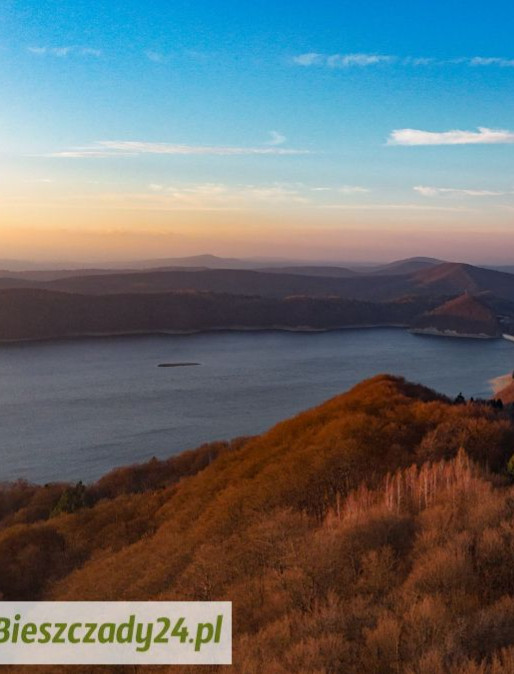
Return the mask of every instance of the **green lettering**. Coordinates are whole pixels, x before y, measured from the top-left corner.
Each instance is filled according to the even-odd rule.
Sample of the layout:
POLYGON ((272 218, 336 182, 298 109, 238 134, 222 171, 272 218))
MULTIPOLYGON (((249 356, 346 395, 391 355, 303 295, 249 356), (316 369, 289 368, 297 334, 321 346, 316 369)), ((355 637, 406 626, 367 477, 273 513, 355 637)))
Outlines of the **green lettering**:
POLYGON ((98 643, 114 643, 116 632, 116 625, 113 623, 104 623, 100 625, 98 633, 98 643))
POLYGON ((154 643, 168 643, 168 639, 166 636, 169 630, 170 626, 170 620, 165 617, 159 617, 156 622, 164 624, 161 630, 154 639, 154 643))
POLYGON ((66 629, 67 625, 66 623, 55 623, 56 631, 53 637, 52 642, 53 643, 57 643, 61 644, 65 643, 65 638, 64 640, 63 634, 66 629))
POLYGON ((69 628, 68 631, 68 641, 73 644, 80 643, 80 638, 76 637, 75 634, 76 629, 82 627, 82 623, 72 623, 69 628))
POLYGON ((117 643, 131 643, 133 639, 134 624, 135 620, 135 615, 130 615, 129 620, 125 623, 120 624, 117 630, 116 635, 116 639, 117 643))
POLYGON ((97 626, 97 623, 86 623, 85 628, 86 626, 86 634, 83 640, 83 643, 89 643, 87 644, 96 643, 96 641, 92 636, 97 626))
POLYGON ((136 630, 136 642, 141 645, 136 647, 136 650, 142 652, 148 651, 151 645, 152 637, 153 626, 151 623, 147 623, 146 626, 146 631, 143 635, 143 629, 145 626, 143 623, 138 623, 136 630))
POLYGON ((21 640, 25 643, 35 643, 35 638, 34 638, 37 633, 37 625, 33 623, 28 623, 23 626, 21 633, 21 640))
POLYGON ((202 645, 210 642, 213 637, 214 633, 214 626, 210 623, 198 623, 197 630, 195 642, 195 651, 200 651, 202 645))
POLYGON ((0 619, 0 643, 6 643, 10 637, 10 633, 9 629, 11 622, 8 618, 2 617, 0 619))
POLYGON ((45 644, 50 642, 51 640, 51 632, 50 634, 51 623, 43 623, 40 627, 40 631, 42 635, 42 637, 38 638, 38 643, 42 643, 45 644))

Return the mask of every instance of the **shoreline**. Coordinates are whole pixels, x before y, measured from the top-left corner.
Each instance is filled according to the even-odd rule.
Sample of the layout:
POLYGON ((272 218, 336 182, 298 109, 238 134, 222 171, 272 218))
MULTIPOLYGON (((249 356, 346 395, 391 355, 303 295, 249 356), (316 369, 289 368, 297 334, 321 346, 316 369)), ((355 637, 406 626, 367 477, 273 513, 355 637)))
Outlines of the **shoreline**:
POLYGON ((488 335, 485 333, 459 333, 453 330, 439 330, 435 328, 412 328, 410 330, 411 334, 453 338, 455 338, 490 340, 500 339, 501 335, 488 335))
MULTIPOLYGON (((278 325, 274 325, 266 327, 250 327, 238 325, 191 329, 155 330, 141 330, 98 332, 73 333, 66 335, 59 335, 44 337, 29 337, 5 339, 0 337, 0 345, 10 345, 98 339, 163 336, 182 336, 223 333, 243 333, 276 332, 310 334, 336 332, 348 330, 401 329, 407 330, 412 335, 450 338, 455 339, 473 339, 484 340, 508 339, 503 335, 488 335, 484 333, 458 333, 452 330, 442 331, 432 328, 412 328, 409 324, 397 323, 374 323, 372 324, 355 324, 322 328, 318 328, 306 325, 293 327, 278 325)), ((510 341, 514 341, 513 337, 510 341)))
POLYGON ((231 332, 237 333, 256 332, 280 332, 310 334, 342 331, 346 330, 391 328, 396 329, 409 329, 408 324, 358 324, 325 328, 316 328, 308 326, 287 327, 278 325, 266 327, 248 327, 244 326, 222 327, 216 327, 201 329, 173 330, 157 330, 153 331, 145 330, 102 332, 74 333, 67 335, 43 337, 34 337, 7 339, 0 339, 0 345, 8 345, 70 341, 78 341, 84 339, 105 339, 121 337, 183 336, 231 332))
POLYGON ((512 373, 501 375, 490 380, 489 381, 493 389, 494 396, 500 393, 507 388, 513 381, 512 373))

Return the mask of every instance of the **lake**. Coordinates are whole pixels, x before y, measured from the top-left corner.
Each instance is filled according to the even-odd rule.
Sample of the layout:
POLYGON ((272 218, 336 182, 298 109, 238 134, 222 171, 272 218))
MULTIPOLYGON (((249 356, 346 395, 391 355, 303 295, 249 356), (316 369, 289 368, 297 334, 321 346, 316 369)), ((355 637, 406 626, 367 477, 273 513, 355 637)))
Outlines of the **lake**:
POLYGON ((461 390, 465 396, 488 397, 492 394, 491 379, 510 371, 514 368, 514 343, 503 340, 487 341, 414 336, 402 329, 351 329, 324 333, 249 332, 225 332, 180 336, 158 336, 92 339, 0 345, 0 481, 22 478, 38 482, 65 480, 92 481, 115 466, 144 461, 154 456, 163 458, 210 441, 260 433, 277 422, 344 391, 362 379, 385 372, 404 376, 455 397, 461 390), (189 367, 158 367, 159 363, 200 363, 189 367))

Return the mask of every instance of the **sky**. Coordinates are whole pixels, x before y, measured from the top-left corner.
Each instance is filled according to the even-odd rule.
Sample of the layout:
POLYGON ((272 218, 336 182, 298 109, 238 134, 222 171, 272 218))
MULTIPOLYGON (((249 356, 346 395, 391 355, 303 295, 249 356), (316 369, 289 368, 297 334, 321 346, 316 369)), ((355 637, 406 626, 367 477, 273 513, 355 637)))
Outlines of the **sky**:
POLYGON ((282 2, 222 0, 0 0, 0 257, 15 259, 101 261, 200 254, 338 261, 380 261, 420 254, 486 264, 514 262, 514 49, 512 42, 514 3, 427 0, 282 2))

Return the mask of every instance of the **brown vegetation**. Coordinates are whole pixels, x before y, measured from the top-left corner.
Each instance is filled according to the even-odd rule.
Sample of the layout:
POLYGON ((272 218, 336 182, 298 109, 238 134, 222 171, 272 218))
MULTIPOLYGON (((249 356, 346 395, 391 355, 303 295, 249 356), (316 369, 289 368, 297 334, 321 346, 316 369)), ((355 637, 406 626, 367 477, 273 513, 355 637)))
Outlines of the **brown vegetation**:
MULTIPOLYGON (((234 664, 232 668, 198 668, 199 672, 223 670, 244 674, 399 674, 495 674, 514 671, 514 494, 505 468, 514 448, 513 425, 506 412, 477 404, 456 405, 428 390, 387 375, 363 382, 349 392, 277 426, 264 435, 212 451, 209 446, 176 459, 117 471, 85 490, 83 503, 69 496, 65 502, 79 504, 75 512, 54 512, 65 487, 19 485, 4 490, 0 540, 0 589, 5 599, 229 599, 234 603, 234 664)), ((179 671, 175 668, 155 668, 155 672, 179 671)), ((197 670, 181 667, 181 674, 197 670)))
POLYGON ((450 331, 460 334, 472 335, 477 334, 493 337, 501 337, 501 329, 495 312, 477 298, 466 292, 458 297, 448 301, 419 317, 414 323, 414 328, 419 330, 430 329, 441 331, 450 331))

